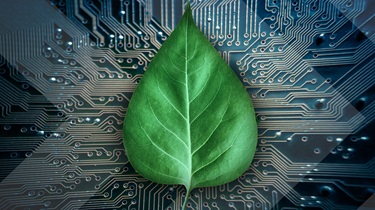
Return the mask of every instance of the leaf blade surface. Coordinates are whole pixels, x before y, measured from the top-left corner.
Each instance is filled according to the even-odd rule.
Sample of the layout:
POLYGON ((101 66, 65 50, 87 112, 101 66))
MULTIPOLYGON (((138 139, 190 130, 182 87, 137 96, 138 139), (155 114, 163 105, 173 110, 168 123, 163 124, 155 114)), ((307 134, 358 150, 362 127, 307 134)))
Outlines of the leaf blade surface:
POLYGON ((239 177, 249 166, 254 155, 257 139, 257 125, 253 108, 250 97, 237 77, 194 23, 190 6, 188 6, 183 17, 168 39, 163 45, 152 61, 133 95, 126 114, 123 135, 127 155, 133 167, 146 178, 157 183, 185 185, 189 193, 192 188, 220 185, 231 181, 239 177))

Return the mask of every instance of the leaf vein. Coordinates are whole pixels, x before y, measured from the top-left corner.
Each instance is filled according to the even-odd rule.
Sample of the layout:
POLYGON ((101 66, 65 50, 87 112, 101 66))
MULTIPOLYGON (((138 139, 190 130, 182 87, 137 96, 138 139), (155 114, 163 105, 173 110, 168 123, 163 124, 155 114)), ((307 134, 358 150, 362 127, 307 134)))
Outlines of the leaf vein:
POLYGON ((211 132, 208 138, 204 141, 202 145, 199 146, 192 154, 192 156, 204 146, 209 140, 212 136, 216 130, 220 125, 222 123, 222 119, 223 119, 225 114, 224 114, 219 122, 211 132))
POLYGON ((198 169, 193 172, 192 175, 193 175, 197 172, 211 164, 223 155, 230 149, 233 147, 233 144, 230 146, 221 153, 216 157, 212 160, 198 169))
POLYGON ((172 65, 176 70, 180 72, 185 73, 185 72, 180 70, 180 69, 173 61, 169 56, 168 58, 169 60, 172 65))
MULTIPOLYGON (((207 85, 208 81, 208 78, 205 82, 205 83, 197 94, 189 103, 190 104, 199 96, 207 85)), ((211 74, 210 73, 208 77, 210 77, 211 74)))
POLYGON ((187 166, 179 160, 168 153, 164 150, 154 143, 150 137, 142 126, 140 126, 143 131, 146 135, 150 142, 158 149, 169 157, 175 160, 179 163, 185 168, 188 170, 187 166))
MULTIPOLYGON (((192 150, 191 144, 192 146, 191 137, 191 127, 189 123, 190 121, 190 115, 189 90, 188 81, 189 83, 188 72, 188 36, 189 22, 190 18, 187 18, 186 24, 185 37, 185 68, 186 72, 185 79, 186 87, 185 85, 186 97, 186 109, 187 121, 188 133, 189 150, 189 154, 191 154, 191 148, 192 150)), ((189 161, 189 165, 190 171, 188 171, 189 175, 188 181, 187 182, 185 186, 188 192, 190 191, 192 174, 191 176, 192 170, 192 156, 190 155, 189 161)))
POLYGON ((154 173, 167 177, 177 179, 182 181, 185 182, 185 180, 181 178, 173 176, 159 172, 150 167, 146 164, 141 161, 143 159, 137 158, 134 156, 132 157, 138 160, 139 164, 140 163, 144 166, 150 170, 154 173))
MULTIPOLYGON (((193 155, 203 147, 210 139, 218 127, 222 124, 224 117, 226 114, 228 110, 230 105, 231 105, 229 101, 230 100, 228 100, 228 104, 226 109, 219 122, 212 131, 209 136, 203 143, 203 144, 198 147, 192 154, 193 155)), ((231 97, 229 95, 228 99, 231 97)), ((221 82, 220 85, 221 87, 221 82)))
POLYGON ((169 73, 165 66, 163 65, 161 66, 162 68, 166 73, 169 78, 176 82, 181 84, 186 85, 186 84, 173 78, 169 73))
POLYGON ((221 77, 221 81, 217 91, 215 94, 215 95, 211 101, 209 103, 202 111, 202 112, 199 113, 190 123, 190 125, 197 119, 201 116, 200 115, 204 113, 213 102, 216 98, 218 94, 220 91, 221 86, 222 82, 222 78, 221 77))
POLYGON ((176 110, 179 114, 180 115, 187 121, 186 115, 185 117, 184 115, 180 112, 181 111, 176 108, 178 107, 175 107, 172 103, 160 88, 160 84, 158 79, 157 81, 158 89, 159 91, 170 105, 176 110))
POLYGON ((206 67, 207 59, 205 56, 205 62, 201 64, 200 68, 196 68, 195 71, 191 72, 189 72, 188 76, 189 76, 195 73, 199 70, 203 68, 204 67, 206 67))
POLYGON ((152 107, 151 103, 150 103, 148 99, 149 104, 154 117, 155 117, 158 123, 169 132, 172 134, 178 139, 188 148, 186 143, 176 134, 168 128, 162 123, 161 123, 159 119, 156 115, 153 108, 152 107))
MULTIPOLYGON (((242 128, 245 124, 245 121, 243 121, 239 129, 238 130, 237 134, 236 132, 236 137, 235 137, 233 142, 232 143, 225 151, 218 155, 218 157, 217 157, 213 160, 208 163, 202 167, 196 170, 195 170, 193 174, 194 174, 200 170, 206 167, 212 163, 216 160, 226 152, 230 149, 232 148, 236 148, 238 150, 242 150, 247 151, 247 149, 245 149, 233 146, 235 145, 235 141, 236 141, 242 128)), ((200 182, 195 185, 197 185, 203 182, 200 182)), ((227 173, 231 171, 229 169, 227 173)), ((214 179, 218 177, 220 176, 216 176, 214 179)), ((224 174, 226 174, 225 172, 224 174)))

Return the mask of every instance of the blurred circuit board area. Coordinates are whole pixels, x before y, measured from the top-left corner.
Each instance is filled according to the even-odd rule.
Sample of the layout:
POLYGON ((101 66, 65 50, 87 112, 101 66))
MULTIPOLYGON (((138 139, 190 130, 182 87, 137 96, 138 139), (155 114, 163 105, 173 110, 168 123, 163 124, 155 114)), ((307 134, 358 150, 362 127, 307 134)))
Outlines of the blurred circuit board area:
MULTIPOLYGON (((30 0, 24 1, 0 0, 0 209, 117 209, 136 210, 140 209, 171 210, 180 209, 184 187, 161 185, 150 182, 136 173, 127 160, 122 141, 122 124, 130 98, 149 63, 176 26, 182 16, 187 0, 30 0)), ((375 0, 191 0, 193 15, 196 23, 243 83, 252 99, 259 122, 259 139, 257 151, 249 169, 235 181, 221 186, 194 189, 188 204, 188 209, 290 210, 299 209, 370 209, 375 207, 375 0)))

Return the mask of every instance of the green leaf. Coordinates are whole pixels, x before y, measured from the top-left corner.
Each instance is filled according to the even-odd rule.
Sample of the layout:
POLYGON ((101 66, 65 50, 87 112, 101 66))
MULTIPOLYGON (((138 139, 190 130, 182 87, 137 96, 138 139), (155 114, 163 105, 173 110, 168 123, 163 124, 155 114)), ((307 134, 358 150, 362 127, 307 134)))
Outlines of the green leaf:
POLYGON ((249 96, 241 82, 201 32, 194 22, 189 4, 181 21, 153 59, 132 97, 125 118, 123 136, 128 159, 137 172, 149 180, 163 184, 179 184, 186 186, 187 194, 185 203, 192 188, 221 185, 236 179, 248 168, 251 163, 255 151, 257 140, 257 124, 252 104, 249 96))

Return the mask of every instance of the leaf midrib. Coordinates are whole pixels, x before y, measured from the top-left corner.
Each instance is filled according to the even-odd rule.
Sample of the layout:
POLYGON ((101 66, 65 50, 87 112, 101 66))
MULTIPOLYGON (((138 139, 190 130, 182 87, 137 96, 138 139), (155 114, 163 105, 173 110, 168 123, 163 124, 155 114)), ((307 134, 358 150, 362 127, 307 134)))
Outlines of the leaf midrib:
POLYGON ((189 194, 192 186, 191 187, 192 171, 192 158, 191 151, 192 147, 191 142, 191 138, 190 119, 190 104, 188 82, 189 82, 188 77, 188 60, 189 62, 188 55, 188 34, 189 22, 190 18, 187 18, 186 24, 185 39, 185 71, 186 69, 185 79, 186 105, 186 109, 187 117, 186 115, 187 122, 188 142, 189 148, 189 152, 188 175, 188 179, 186 185, 187 195, 189 194))

